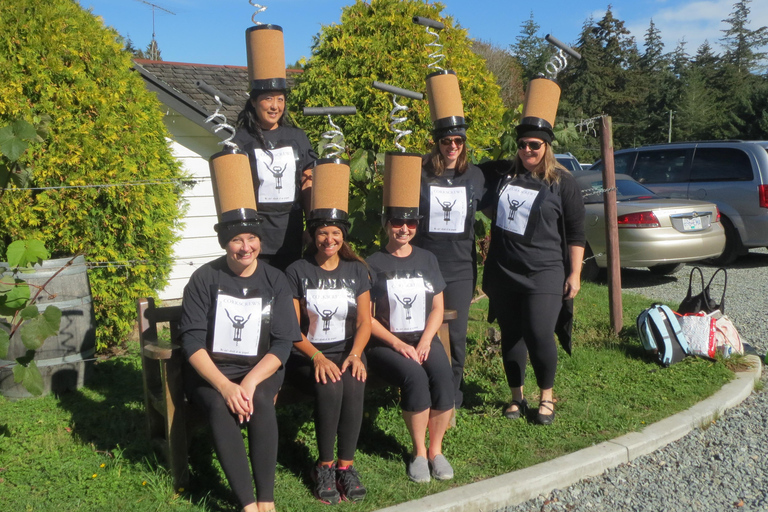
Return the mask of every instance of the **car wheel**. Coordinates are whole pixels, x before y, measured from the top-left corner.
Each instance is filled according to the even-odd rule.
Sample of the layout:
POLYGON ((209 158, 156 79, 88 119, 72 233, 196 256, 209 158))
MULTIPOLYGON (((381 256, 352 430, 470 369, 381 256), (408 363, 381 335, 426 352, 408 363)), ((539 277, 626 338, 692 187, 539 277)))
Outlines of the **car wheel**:
POLYGON ((581 276, 582 280, 591 281, 597 280, 601 270, 593 256, 594 255, 588 243, 585 245, 584 262, 582 266, 581 276))
POLYGON ((683 263, 672 263, 668 264, 657 265, 649 268, 649 269, 652 274, 661 276, 668 275, 672 275, 676 273, 682 269, 686 265, 683 263))
POLYGON ((738 232, 728 218, 723 216, 721 220, 725 233, 726 241, 724 249, 720 256, 706 260, 707 263, 717 266, 725 266, 734 262, 737 258, 739 254, 740 240, 738 232))

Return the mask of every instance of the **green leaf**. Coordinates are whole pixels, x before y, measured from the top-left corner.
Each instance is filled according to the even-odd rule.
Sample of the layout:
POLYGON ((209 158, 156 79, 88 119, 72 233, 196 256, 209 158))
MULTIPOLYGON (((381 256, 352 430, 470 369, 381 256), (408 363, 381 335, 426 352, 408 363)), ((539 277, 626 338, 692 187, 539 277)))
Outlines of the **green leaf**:
POLYGON ((21 318, 24 320, 28 320, 36 317, 40 314, 36 305, 31 305, 24 308, 21 312, 21 318))
POLYGON ((46 319, 44 314, 23 323, 20 329, 21 341, 28 350, 37 350, 47 338, 57 334, 58 325, 54 329, 46 319))
POLYGON ((0 276, 0 314, 8 314, 8 311, 2 312, 4 308, 15 310, 25 308, 30 297, 30 292, 29 285, 22 280, 16 279, 9 275, 0 276))
POLYGON ((62 314, 61 310, 55 306, 48 306, 43 313, 42 316, 45 322, 52 331, 54 331, 54 335, 59 333, 59 331, 62 314))
POLYGON ((33 239, 31 240, 19 240, 12 243, 8 246, 7 254, 8 262, 11 267, 23 267, 40 262, 48 258, 49 254, 42 242, 33 239))
POLYGON ((9 333, 2 328, 0 328, 0 359, 6 359, 7 355, 10 345, 10 340, 9 333))
POLYGON ((0 151, 5 157, 14 162, 20 158, 29 145, 29 143, 22 138, 18 137, 14 130, 16 123, 14 125, 5 127, 0 130, 0 151))
MULTIPOLYGON (((20 363, 13 368, 14 380, 17 383, 21 383, 29 393, 35 396, 40 396, 43 391, 43 380, 39 369, 34 361, 30 361, 26 366, 20 363)), ((20 357, 17 362, 21 359, 20 357)))

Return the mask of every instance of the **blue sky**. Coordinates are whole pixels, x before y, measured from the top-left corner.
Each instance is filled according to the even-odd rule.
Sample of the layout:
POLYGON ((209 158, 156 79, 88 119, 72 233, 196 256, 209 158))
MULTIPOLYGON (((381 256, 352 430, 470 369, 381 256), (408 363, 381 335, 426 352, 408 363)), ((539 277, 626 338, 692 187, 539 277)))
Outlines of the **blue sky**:
MULTIPOLYGON (((514 43, 522 24, 532 12, 543 34, 549 33, 569 44, 574 43, 586 19, 590 16, 600 19, 611 2, 614 15, 623 21, 640 46, 651 19, 661 31, 667 52, 673 50, 680 38, 686 40, 688 53, 693 54, 706 38, 717 53, 724 24, 720 21, 728 17, 736 0, 553 0, 534 2, 522 2, 514 0, 443 0, 444 14, 450 15, 469 32, 470 37, 488 41, 505 48, 514 43)), ((105 25, 114 27, 124 37, 130 36, 136 47, 145 48, 152 38, 153 9, 148 2, 176 14, 171 14, 158 8, 154 8, 154 31, 164 61, 246 66, 244 31, 252 25, 251 17, 255 10, 247 0, 146 0, 79 0, 80 4, 103 18, 105 25)), ((341 8, 355 0, 263 0, 268 9, 257 16, 258 21, 283 26, 287 61, 291 64, 303 56, 310 58, 312 37, 320 32, 321 26, 340 22, 341 8)), ((768 26, 768 0, 753 0, 750 4, 751 29, 768 26)), ((409 23, 402 29, 411 30, 413 25, 409 23)))

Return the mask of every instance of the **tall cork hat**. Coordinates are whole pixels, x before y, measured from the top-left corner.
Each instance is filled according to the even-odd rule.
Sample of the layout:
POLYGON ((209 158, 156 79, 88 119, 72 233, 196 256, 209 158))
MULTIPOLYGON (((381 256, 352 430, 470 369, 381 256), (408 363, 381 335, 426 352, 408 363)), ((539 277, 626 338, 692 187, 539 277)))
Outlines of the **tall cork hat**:
POLYGON ((433 126, 432 134, 435 140, 451 135, 459 135, 466 140, 466 125, 462 99, 457 76, 453 70, 442 70, 431 74, 426 77, 426 87, 431 119, 433 126))
POLYGON ((312 172, 311 210, 308 217, 308 227, 311 232, 323 225, 336 225, 340 227, 346 236, 349 226, 348 204, 350 172, 349 161, 338 158, 325 158, 317 160, 312 172))
POLYGON ((219 242, 222 248, 235 236, 245 233, 251 233, 261 238, 262 233, 260 225, 264 219, 258 214, 249 160, 247 154, 237 149, 228 148, 210 157, 209 164, 214 198, 218 221, 214 228, 218 235, 219 242))
POLYGON ((383 221, 385 222, 390 219, 420 219, 419 210, 422 158, 420 154, 399 152, 386 152, 385 159, 383 203, 383 221))
POLYGON ((251 93, 279 90, 283 91, 287 89, 283 28, 277 25, 264 24, 251 27, 246 30, 246 40, 248 73, 251 93))
POLYGON ((516 128, 518 138, 526 136, 539 138, 551 144, 554 139, 553 129, 558 108, 561 89, 555 80, 540 75, 530 81, 525 96, 521 123, 516 128))

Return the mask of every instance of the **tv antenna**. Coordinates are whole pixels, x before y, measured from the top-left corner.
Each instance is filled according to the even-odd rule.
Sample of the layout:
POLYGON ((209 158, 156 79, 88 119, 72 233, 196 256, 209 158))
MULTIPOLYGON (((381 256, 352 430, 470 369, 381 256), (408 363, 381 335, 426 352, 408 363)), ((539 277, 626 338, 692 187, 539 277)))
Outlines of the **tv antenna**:
POLYGON ((158 56, 157 44, 155 38, 155 9, 159 9, 172 15, 177 14, 158 5, 149 2, 145 0, 137 0, 147 5, 152 7, 152 26, 153 24, 152 40, 150 46, 151 56, 152 60, 157 60, 158 56))

